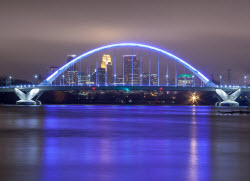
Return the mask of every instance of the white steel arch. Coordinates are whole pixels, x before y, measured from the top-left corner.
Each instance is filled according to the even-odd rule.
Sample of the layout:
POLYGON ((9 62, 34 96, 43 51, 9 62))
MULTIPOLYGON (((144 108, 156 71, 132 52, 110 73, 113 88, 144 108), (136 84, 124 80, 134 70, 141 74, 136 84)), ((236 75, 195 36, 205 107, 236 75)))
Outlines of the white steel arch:
POLYGON ((103 50, 116 47, 138 47, 145 48, 159 52, 165 55, 170 57, 176 61, 183 65, 187 68, 203 81, 206 85, 211 87, 215 86, 215 84, 209 80, 209 79, 196 69, 185 61, 178 57, 162 49, 156 47, 143 44, 135 43, 119 43, 117 44, 112 44, 100 47, 87 52, 82 54, 79 56, 78 56, 71 61, 66 64, 43 81, 40 85, 49 85, 59 76, 70 67, 80 61, 84 58, 90 55, 103 50))

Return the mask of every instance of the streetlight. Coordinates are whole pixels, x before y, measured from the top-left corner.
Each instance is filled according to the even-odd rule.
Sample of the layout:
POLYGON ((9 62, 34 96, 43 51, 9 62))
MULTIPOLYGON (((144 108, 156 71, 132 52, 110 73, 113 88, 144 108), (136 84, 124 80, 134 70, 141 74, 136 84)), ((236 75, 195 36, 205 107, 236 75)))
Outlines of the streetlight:
POLYGON ((193 105, 194 105, 198 102, 196 101, 200 98, 196 95, 195 91, 191 96, 190 100, 192 101, 193 105))
POLYGON ((222 76, 220 74, 220 87, 222 84, 222 76))
POLYGON ((245 88, 247 85, 247 79, 246 81, 247 77, 248 76, 244 76, 245 88))
POLYGON ((63 84, 64 86, 64 81, 65 75, 62 75, 63 80, 63 84))
POLYGON ((12 76, 9 77, 10 86, 11 86, 11 82, 12 76))
POLYGON ((195 85, 194 79, 194 75, 192 75, 192 79, 193 85, 192 84, 193 88, 195 85))
POLYGON ((39 83, 37 81, 38 76, 37 75, 33 76, 35 77, 35 84, 39 83))

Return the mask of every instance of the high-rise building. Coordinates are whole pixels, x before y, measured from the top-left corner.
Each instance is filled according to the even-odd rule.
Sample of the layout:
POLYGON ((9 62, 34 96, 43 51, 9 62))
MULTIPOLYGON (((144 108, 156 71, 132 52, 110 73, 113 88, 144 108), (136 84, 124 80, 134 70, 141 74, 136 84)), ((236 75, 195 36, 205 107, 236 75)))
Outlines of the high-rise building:
POLYGON ((113 83, 113 71, 111 57, 110 55, 104 54, 102 58, 101 68, 104 68, 106 71, 107 75, 106 79, 107 77, 107 82, 108 84, 113 83))
POLYGON ((123 85, 123 76, 119 75, 117 75, 116 78, 116 85, 123 85))
POLYGON ((78 85, 83 85, 87 83, 87 74, 83 73, 79 73, 78 78, 78 85))
POLYGON ((77 85, 78 83, 78 71, 68 71, 70 70, 67 71, 66 80, 67 84, 72 85, 77 85))
POLYGON ((139 85, 140 83, 140 64, 139 60, 136 59, 136 55, 124 55, 124 73, 125 83, 128 84, 139 85))
MULTIPOLYGON (((78 83, 78 76, 77 65, 75 64, 69 68, 66 72, 66 83, 70 85, 77 85, 78 83)), ((74 59, 77 56, 75 55, 68 55, 67 62, 67 63, 74 59)))
POLYGON ((102 68, 106 68, 104 69, 108 68, 106 67, 108 64, 112 65, 111 56, 106 54, 105 53, 102 57, 101 69, 102 68))
MULTIPOLYGON (((158 85, 158 75, 156 74, 150 74, 150 85, 158 85)), ((142 76, 142 84, 145 85, 149 85, 149 73, 143 73, 142 76)))
POLYGON ((92 74, 91 78, 91 82, 94 82, 96 85, 96 83, 102 85, 100 84, 105 84, 105 72, 106 72, 105 68, 97 68, 99 69, 95 69, 95 70, 92 74), (96 79, 97 77, 97 81, 96 79))
POLYGON ((151 85, 158 85, 158 75, 156 74, 152 74, 150 75, 151 85))

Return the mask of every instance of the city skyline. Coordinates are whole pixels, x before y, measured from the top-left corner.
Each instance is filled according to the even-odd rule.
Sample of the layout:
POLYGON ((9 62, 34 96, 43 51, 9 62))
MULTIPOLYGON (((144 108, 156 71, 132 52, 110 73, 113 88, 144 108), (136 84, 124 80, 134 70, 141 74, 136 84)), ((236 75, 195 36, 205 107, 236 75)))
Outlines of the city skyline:
MULTIPOLYGON (((158 70, 151 71, 153 70, 149 66, 145 72, 144 62, 145 60, 140 55, 140 61, 137 57, 137 55, 119 55, 123 59, 124 71, 124 78, 121 71, 116 73, 116 67, 113 65, 111 55, 103 53, 98 60, 99 63, 95 62, 95 65, 92 65, 92 72, 90 69, 90 58, 87 57, 87 65, 85 64, 88 67, 82 67, 84 60, 81 60, 80 63, 77 63, 72 66, 55 80, 53 82, 54 85, 77 85, 110 84, 119 85, 123 84, 144 85, 171 85, 195 86, 195 81, 196 77, 192 72, 187 73, 188 70, 184 67, 184 72, 182 69, 180 72, 180 66, 175 73, 175 77, 171 77, 169 65, 169 59, 167 59, 167 72, 161 72, 162 68, 159 61, 159 55, 158 57, 158 70), (166 76, 166 80, 161 80, 161 78, 166 76)), ((231 69, 227 69, 227 76, 223 77, 221 75, 218 79, 214 79, 213 75, 211 75, 211 81, 218 85, 231 85, 231 69)), ((51 66, 45 76, 39 75, 38 76, 44 79, 52 74, 60 68, 56 66, 51 66)), ((244 76, 241 82, 242 85, 247 85, 249 81, 249 76, 244 76)), ((78 56, 76 55, 68 55, 66 63, 68 63, 72 60, 78 56)), ((151 55, 148 59, 148 61, 152 62, 152 58, 151 55)), ((114 55, 115 63, 117 58, 118 56, 114 55)), ((37 76, 33 78, 37 79, 37 76)), ((42 79, 41 80, 39 83, 41 83, 42 79)))
MULTIPOLYGON (((93 67, 97 65, 92 65, 92 72, 89 67, 86 71, 86 67, 78 68, 82 65, 78 63, 72 66, 62 75, 57 78, 52 84, 62 85, 61 84, 83 85, 87 82, 91 84, 90 78, 86 78, 96 71, 93 67), (77 78, 82 77, 84 78, 77 78)), ((116 70, 115 66, 112 66, 111 55, 103 53, 101 57, 98 61, 99 68, 104 68, 104 72, 108 70, 107 77, 107 84, 114 83, 114 74, 117 78, 118 82, 122 84, 123 80, 119 81, 118 79, 122 79, 122 71, 114 73, 116 70)), ((40 83, 47 77, 51 75, 61 67, 55 65, 49 67, 45 74, 36 74, 28 80, 34 84, 40 83)), ((227 72, 227 76, 221 76, 214 78, 213 74, 210 75, 209 79, 218 85, 236 85, 238 84, 231 84, 231 69, 228 69, 227 72), (230 74, 228 71, 230 70, 230 74)), ((146 72, 144 66, 150 58, 151 60, 151 56, 145 59, 140 56, 141 62, 137 65, 143 67, 140 71, 141 76, 143 75, 144 79, 145 79, 146 74, 156 75, 156 79, 158 79, 158 74, 157 70, 151 70, 151 67, 149 72, 148 67, 146 72)), ((178 73, 175 78, 170 76, 170 72, 168 75, 169 83, 173 83, 174 79, 178 79, 179 79, 179 75, 186 74, 186 68, 184 68, 184 73, 179 67, 178 73)), ((164 77, 166 72, 163 72, 160 70, 159 78, 161 81, 156 80, 157 83, 151 83, 151 85, 158 85, 158 81, 160 85, 168 84, 166 80, 162 82, 161 78, 164 77)), ((240 81, 239 85, 245 85, 249 84, 249 76, 244 75, 240 81)), ((71 54, 73 55, 67 55, 67 59, 66 63, 68 63, 79 55, 71 54)), ((136 57, 138 55, 120 55, 120 60, 123 57, 127 57, 132 56, 136 57)), ((141 80, 143 82, 142 85, 146 85, 144 80, 138 78, 140 83, 137 82, 136 84, 141 84, 141 80)), ((80 62, 87 62, 88 65, 91 59, 87 57, 87 60, 83 60, 80 62)), ((20 80, 20 79, 11 75, 8 79, 11 77, 12 80, 16 79, 20 80)), ((124 78, 124 83, 128 82, 125 76, 124 78)), ((180 81, 178 80, 175 84, 180 85, 184 83, 176 83, 180 81)), ((106 79, 106 74, 105 74, 103 79, 106 79)), ((170 59, 165 59, 169 62, 170 59)), ((152 59, 150 63, 152 64, 152 59)), ((158 58, 159 61, 159 55, 158 58)), ((134 76, 137 76, 138 74, 134 76)))
MULTIPOLYGON (((156 56, 154 59, 152 53, 147 53, 148 57, 141 58, 144 57, 139 54, 140 59, 140 60, 136 58, 137 54, 143 52, 141 50, 133 48, 128 52, 135 52, 135 55, 125 55, 127 54, 117 55, 117 49, 111 50, 105 50, 98 51, 97 55, 98 61, 94 60, 95 65, 92 64, 92 71, 91 71, 89 66, 87 70, 81 65, 85 62, 89 65, 93 61, 89 56, 85 59, 81 58, 82 59, 77 58, 82 55, 73 54, 67 55, 67 59, 66 63, 70 63, 74 58, 81 60, 81 61, 71 66, 61 75, 54 81, 53 80, 53 85, 76 85, 93 84, 97 84, 95 80, 93 80, 93 73, 96 72, 96 69, 93 70, 93 66, 96 67, 98 66, 98 72, 103 72, 103 81, 99 82, 102 84, 116 84, 116 78, 119 83, 128 84, 141 85, 145 85, 146 74, 151 75, 150 78, 148 75, 148 85, 187 85, 181 82, 180 84, 179 75, 188 75, 186 71, 190 71, 184 65, 184 71, 182 67, 183 65, 176 67, 176 62, 174 57, 164 57, 163 62, 167 63, 167 68, 167 72, 164 72, 166 68, 163 68, 160 60, 160 54, 156 52, 156 56), (123 64, 125 70, 125 74, 128 70, 134 70, 130 74, 130 81, 128 81, 128 75, 125 75, 124 79, 124 81, 119 81, 124 78, 122 76, 122 70, 117 72, 116 59, 119 59, 119 57, 127 62, 126 57, 135 57, 134 61, 135 65, 128 68, 127 63, 123 64), (168 65, 171 60, 174 64, 175 68, 175 77, 171 79, 171 74, 169 71, 168 65), (155 66, 153 63, 158 61, 158 70, 152 70, 151 66, 155 66), (131 81, 131 74, 136 80, 131 81), (108 52, 113 52, 113 56, 106 53, 108 52), (114 65, 112 65, 112 58, 115 60, 114 65), (145 63, 147 64, 148 68, 144 68, 145 63), (156 81, 150 81, 151 77, 156 81), (165 78, 169 80, 161 80, 165 78), (139 76, 144 77, 139 79, 139 76), (162 72, 162 67, 164 70, 162 72), (104 51, 105 53, 101 53, 104 51)), ((216 79, 212 73, 208 78, 217 85, 228 85, 226 86, 242 85, 244 86, 249 84, 249 76, 245 75, 239 79, 237 84, 231 82, 231 76, 232 69, 227 69, 227 75, 225 76, 220 75, 216 79)), ((46 74, 41 75, 35 74, 31 79, 31 83, 36 84, 41 83, 45 78, 53 74, 53 73, 60 68, 57 66, 50 66, 46 74)), ((8 81, 6 79, 6 85, 9 85, 11 81, 15 79, 20 80, 20 79, 15 77, 11 75, 12 76, 7 77, 8 81)), ((154 50, 154 47, 146 45, 141 44, 136 44, 138 45, 147 47, 154 50)), ((195 81, 196 76, 193 74, 191 74, 192 78, 192 82, 195 81)), ((119 46, 123 44, 114 44, 109 46, 119 46)), ((186 83, 188 85, 192 85, 192 83, 186 83)), ((94 59, 96 59, 96 55, 94 55, 94 59)), ((206 84, 201 84, 202 87, 206 84)), ((124 54, 124 47, 122 51, 124 54)), ((137 45, 133 43, 133 46, 137 45)), ((93 52, 94 54, 97 52, 93 52)))

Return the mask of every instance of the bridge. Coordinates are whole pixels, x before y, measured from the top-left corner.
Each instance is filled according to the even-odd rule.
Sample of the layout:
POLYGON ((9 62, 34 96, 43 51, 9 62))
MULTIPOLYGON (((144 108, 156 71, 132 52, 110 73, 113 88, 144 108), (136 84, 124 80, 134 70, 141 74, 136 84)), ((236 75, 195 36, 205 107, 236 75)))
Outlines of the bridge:
POLYGON ((41 103, 38 100, 44 91, 59 91, 82 90, 140 90, 151 91, 155 90, 162 91, 211 91, 215 93, 219 99, 218 106, 240 106, 235 100, 242 92, 250 92, 250 87, 242 86, 228 86, 216 85, 203 74, 187 62, 171 53, 156 47, 143 44, 133 43, 120 43, 118 44, 113 44, 100 47, 77 56, 71 56, 71 59, 67 63, 47 77, 45 80, 38 85, 11 85, 3 87, 0 87, 0 92, 15 92, 20 99, 17 104, 33 105, 41 103), (82 71, 84 63, 85 63, 84 69, 86 70, 85 81, 83 81, 83 76, 82 71), (190 75, 188 76, 180 76, 182 80, 178 80, 179 77, 177 73, 178 72, 184 73, 180 75, 190 75), (100 53, 103 53, 101 64, 100 66, 100 53), (110 54, 114 55, 112 63, 110 54), (91 75, 91 69, 95 68, 91 75), (151 53, 149 53, 144 51, 146 49, 151 53), (144 73, 146 68, 148 73, 144 73), (144 57, 146 53, 148 58, 144 57), (156 73, 153 74, 154 68, 156 73), (151 63, 152 59, 155 63, 151 63), (120 63, 120 67, 116 65, 120 63), (78 66, 76 71, 77 64, 78 66), (179 66, 184 68, 177 67, 179 66))

